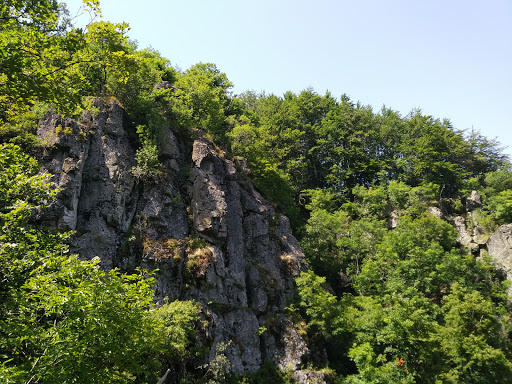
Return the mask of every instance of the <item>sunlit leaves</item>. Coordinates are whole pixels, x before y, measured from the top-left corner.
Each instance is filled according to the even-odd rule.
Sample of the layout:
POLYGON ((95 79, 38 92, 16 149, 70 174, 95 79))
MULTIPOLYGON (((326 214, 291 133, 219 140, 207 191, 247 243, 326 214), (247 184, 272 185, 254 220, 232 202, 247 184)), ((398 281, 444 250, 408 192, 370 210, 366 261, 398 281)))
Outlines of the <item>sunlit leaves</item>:
POLYGON ((180 109, 189 110, 194 120, 195 128, 199 128, 214 135, 219 140, 223 140, 227 124, 225 112, 229 102, 229 91, 232 86, 226 75, 219 70, 214 64, 208 63, 200 63, 191 67, 179 76, 175 84, 177 88, 176 93, 176 107, 179 111, 180 109))
POLYGON ((54 197, 47 175, 38 175, 38 164, 22 152, 20 148, 10 145, 0 145, 0 369, 0 381, 7 383, 28 382, 51 383, 119 383, 156 381, 163 361, 168 365, 185 358, 187 347, 194 334, 194 326, 198 313, 198 306, 192 303, 173 303, 147 312, 153 301, 153 278, 140 270, 129 276, 114 270, 104 271, 98 267, 99 259, 84 261, 75 256, 68 256, 67 235, 47 229, 28 221, 54 197))

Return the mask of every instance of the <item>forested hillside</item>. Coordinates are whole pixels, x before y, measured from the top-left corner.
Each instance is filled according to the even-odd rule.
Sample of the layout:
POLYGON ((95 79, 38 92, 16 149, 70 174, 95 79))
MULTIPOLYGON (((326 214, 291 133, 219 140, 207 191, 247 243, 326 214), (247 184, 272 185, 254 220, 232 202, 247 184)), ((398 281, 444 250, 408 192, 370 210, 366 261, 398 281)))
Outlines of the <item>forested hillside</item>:
MULTIPOLYGON (((512 322, 508 271, 489 254, 489 239, 497 229, 512 222, 512 167, 498 142, 473 131, 459 131, 449 123, 415 110, 405 114, 386 108, 376 110, 344 95, 319 94, 312 89, 282 95, 248 92, 233 95, 230 79, 212 63, 199 63, 181 72, 153 49, 140 49, 127 37, 128 25, 102 21, 97 0, 84 0, 84 8, 93 18, 85 29, 77 28, 63 5, 54 0, 34 1, 6 0, 0 6, 0 382, 11 383, 155 383, 169 370, 166 382, 201 383, 329 382, 339 383, 512 383, 512 322), (172 171, 168 129, 189 155, 198 139, 217 157, 211 164, 240 164, 264 198, 272 202, 265 235, 279 245, 280 215, 288 217, 310 267, 295 280, 295 294, 286 295, 286 315, 307 345, 299 369, 278 368, 272 358, 235 373, 225 351, 230 345, 207 343, 206 311, 220 317, 233 308, 209 301, 210 309, 195 300, 154 300, 156 271, 133 268, 105 270, 99 267, 102 254, 89 261, 69 253, 70 238, 80 235, 43 219, 60 192, 51 182, 51 175, 41 172, 43 161, 55 144, 36 135, 45 117, 60 114, 74 123, 56 125, 52 135, 82 143, 95 134, 83 116, 100 116, 104 104, 120 106, 134 149, 135 164, 128 173, 140 194, 172 179, 179 187, 170 204, 192 217, 199 211, 188 199, 192 161, 172 171)), ((160 256, 180 260, 177 249, 188 257, 187 269, 203 276, 201 260, 211 256, 205 244, 223 245, 208 232, 200 232, 196 220, 184 238, 166 242, 160 256)), ((158 243, 130 228, 124 231, 123 255, 145 254, 158 243)), ((255 336, 265 340, 265 333, 276 332, 281 317, 266 315, 255 336)), ((269 271, 259 265, 245 272, 258 274, 267 286, 266 298, 274 288, 284 298, 285 288, 262 277, 269 271)), ((249 192, 258 197, 245 180, 233 179, 249 192)), ((244 223, 244 232, 259 232, 244 223)))

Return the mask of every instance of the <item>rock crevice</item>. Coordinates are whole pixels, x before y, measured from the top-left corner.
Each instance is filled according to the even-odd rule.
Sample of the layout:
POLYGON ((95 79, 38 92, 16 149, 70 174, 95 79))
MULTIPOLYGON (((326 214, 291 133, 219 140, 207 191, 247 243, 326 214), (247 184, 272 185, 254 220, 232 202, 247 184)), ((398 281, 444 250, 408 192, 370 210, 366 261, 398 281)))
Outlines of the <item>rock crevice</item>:
POLYGON ((226 157, 207 139, 197 139, 191 149, 168 129, 161 155, 164 171, 157 182, 138 182, 129 171, 135 164, 135 150, 133 131, 125 121, 122 108, 116 103, 100 106, 101 112, 95 116, 86 111, 80 122, 63 118, 51 113, 40 122, 37 135, 47 144, 43 162, 60 192, 57 199, 44 219, 60 229, 75 231, 70 244, 72 251, 87 259, 99 256, 104 269, 119 268, 128 272, 139 266, 156 270, 155 300, 193 299, 199 302, 209 326, 204 332, 214 353, 219 342, 227 344, 226 354, 234 372, 256 371, 268 358, 284 369, 298 368, 307 350, 306 344, 285 313, 286 301, 294 295, 293 281, 307 266, 302 250, 293 235, 287 218, 277 214, 270 203, 263 198, 243 171, 245 167, 226 157))

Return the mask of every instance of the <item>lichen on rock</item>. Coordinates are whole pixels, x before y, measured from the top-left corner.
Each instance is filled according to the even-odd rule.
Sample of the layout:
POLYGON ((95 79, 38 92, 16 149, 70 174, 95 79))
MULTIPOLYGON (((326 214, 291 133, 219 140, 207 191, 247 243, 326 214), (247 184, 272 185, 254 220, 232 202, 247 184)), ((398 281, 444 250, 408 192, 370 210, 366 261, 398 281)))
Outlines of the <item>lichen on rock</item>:
POLYGON ((207 326, 203 331, 214 354, 214 346, 224 342, 227 346, 225 353, 234 372, 256 371, 265 360, 271 360, 284 369, 299 369, 303 355, 308 351, 306 343, 286 314, 285 309, 294 292, 294 278, 307 269, 304 255, 290 228, 288 219, 277 214, 271 204, 263 198, 246 175, 245 167, 228 158, 206 139, 196 139, 191 148, 168 128, 163 130, 169 136, 162 153, 163 174, 158 182, 148 183, 134 179, 129 170, 135 165, 134 128, 127 124, 121 107, 116 103, 99 102, 99 114, 85 113, 81 123, 51 113, 40 122, 38 134, 47 144, 43 162, 60 192, 57 200, 45 218, 48 224, 75 231, 71 241, 71 250, 87 260, 99 256, 104 269, 118 268, 128 271, 141 267, 156 270, 155 300, 194 299, 200 303, 207 326), (71 127, 71 134, 59 135, 54 131, 58 125, 71 127))

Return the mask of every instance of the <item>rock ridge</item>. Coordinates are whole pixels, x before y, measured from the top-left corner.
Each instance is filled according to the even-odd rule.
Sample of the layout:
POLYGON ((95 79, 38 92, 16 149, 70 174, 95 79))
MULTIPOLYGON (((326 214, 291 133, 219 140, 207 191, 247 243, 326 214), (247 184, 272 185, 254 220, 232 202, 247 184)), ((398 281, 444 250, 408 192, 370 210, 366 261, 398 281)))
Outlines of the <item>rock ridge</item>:
POLYGON ((99 113, 84 112, 80 122, 50 113, 39 123, 38 136, 45 144, 43 165, 60 191, 57 199, 44 218, 45 223, 63 230, 74 230, 70 245, 71 251, 87 259, 99 256, 101 268, 130 271, 139 266, 156 271, 155 300, 194 299, 200 303, 206 325, 202 341, 211 346, 212 357, 218 344, 227 344, 226 354, 234 372, 248 372, 257 370, 265 360, 272 360, 283 369, 298 369, 308 349, 306 343, 285 313, 285 307, 294 294, 293 279, 308 267, 299 244, 293 235, 287 218, 277 214, 271 204, 262 197, 244 171, 244 164, 228 158, 209 141, 203 138, 195 140, 191 149, 168 128, 164 128, 166 138, 162 148, 163 173, 157 182, 141 182, 133 177, 129 170, 135 165, 134 133, 125 119, 123 109, 116 103, 99 102, 99 113))

